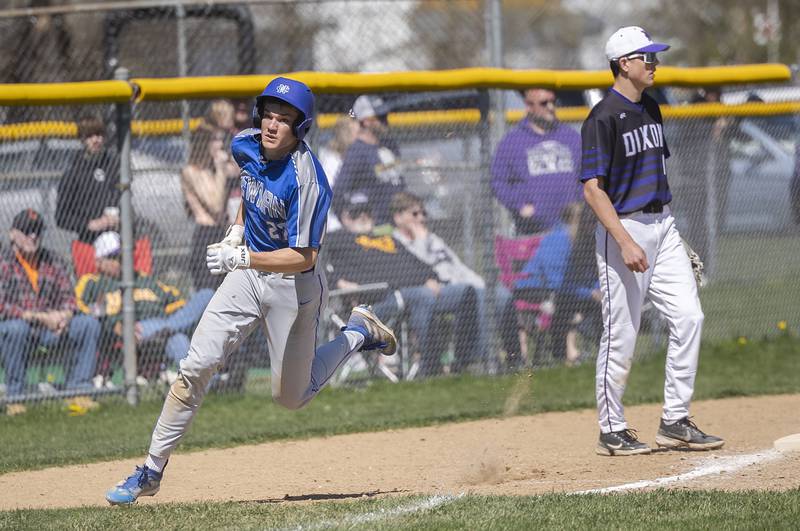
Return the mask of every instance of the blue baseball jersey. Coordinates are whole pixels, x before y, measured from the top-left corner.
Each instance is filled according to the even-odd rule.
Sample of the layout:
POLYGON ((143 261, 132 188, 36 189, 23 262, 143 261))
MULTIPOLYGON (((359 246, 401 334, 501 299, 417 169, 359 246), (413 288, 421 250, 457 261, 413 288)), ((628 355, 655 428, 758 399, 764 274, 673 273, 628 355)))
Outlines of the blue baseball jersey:
POLYGON ((264 252, 290 247, 301 248, 320 248, 325 234, 327 214, 332 200, 332 192, 322 166, 305 142, 300 142, 297 148, 280 160, 270 161, 264 159, 260 150, 260 129, 248 129, 239 133, 232 142, 232 154, 241 170, 241 185, 246 246, 253 252, 264 252))
POLYGON ((654 202, 667 205, 672 199, 667 180, 666 161, 670 153, 663 135, 662 118, 657 102, 645 93, 639 103, 633 102, 612 88, 605 97, 592 109, 581 130, 582 144, 582 161, 581 182, 600 177, 604 178, 604 188, 617 212, 623 214, 635 212, 654 202))

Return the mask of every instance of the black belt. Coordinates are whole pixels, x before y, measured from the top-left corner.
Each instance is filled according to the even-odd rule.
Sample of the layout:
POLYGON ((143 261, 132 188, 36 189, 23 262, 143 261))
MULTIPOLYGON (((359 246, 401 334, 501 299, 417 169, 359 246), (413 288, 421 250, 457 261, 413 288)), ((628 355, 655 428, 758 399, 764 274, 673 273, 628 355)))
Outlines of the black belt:
POLYGON ((662 213, 664 209, 664 205, 660 202, 651 202, 642 208, 641 212, 649 214, 662 213))

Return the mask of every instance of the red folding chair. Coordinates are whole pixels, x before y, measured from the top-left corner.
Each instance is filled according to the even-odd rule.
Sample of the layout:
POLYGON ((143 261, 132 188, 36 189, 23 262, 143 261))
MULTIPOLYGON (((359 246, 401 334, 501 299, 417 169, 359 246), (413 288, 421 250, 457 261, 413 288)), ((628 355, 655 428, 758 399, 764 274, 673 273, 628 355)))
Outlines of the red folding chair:
MULTIPOLYGON (((85 274, 97 272, 95 260, 94 248, 92 244, 74 240, 71 247, 73 264, 76 279, 85 274)), ((151 275, 153 271, 152 243, 150 236, 142 236, 135 241, 134 254, 134 270, 142 274, 151 275)))
MULTIPOLYGON (((514 292, 515 282, 525 276, 521 271, 525 265, 533 256, 538 249, 544 235, 534 235, 517 238, 509 238, 497 235, 495 239, 494 247, 495 253, 495 260, 499 270, 499 279, 507 289, 514 292)), ((524 360, 529 360, 528 337, 529 332, 537 332, 537 339, 536 350, 539 351, 543 340, 543 333, 549 327, 553 312, 551 306, 545 302, 535 303, 527 300, 515 299, 513 303, 518 315, 518 331, 520 343, 520 351, 524 360)))

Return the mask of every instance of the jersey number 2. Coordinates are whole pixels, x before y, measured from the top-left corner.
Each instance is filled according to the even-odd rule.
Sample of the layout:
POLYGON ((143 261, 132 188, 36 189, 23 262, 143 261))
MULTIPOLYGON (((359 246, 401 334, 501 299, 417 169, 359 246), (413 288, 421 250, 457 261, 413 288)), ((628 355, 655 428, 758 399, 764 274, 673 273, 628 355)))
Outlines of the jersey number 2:
POLYGON ((270 221, 266 221, 269 237, 273 240, 279 241, 283 241, 288 240, 288 236, 285 223, 281 223, 270 221))

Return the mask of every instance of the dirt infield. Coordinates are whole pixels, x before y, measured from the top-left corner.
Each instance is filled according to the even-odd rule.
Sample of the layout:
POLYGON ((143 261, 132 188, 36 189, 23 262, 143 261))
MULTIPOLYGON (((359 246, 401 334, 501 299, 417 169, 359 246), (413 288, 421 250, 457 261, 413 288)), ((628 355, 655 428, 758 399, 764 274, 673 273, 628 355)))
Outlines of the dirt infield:
MULTIPOLYGON (((773 440, 800 431, 800 394, 730 399, 697 402, 693 407, 694 418, 706 431, 726 437, 726 447, 719 452, 659 452, 646 456, 608 458, 593 454, 597 433, 593 410, 554 413, 371 433, 347 435, 299 441, 271 443, 174 455, 157 498, 143 498, 140 503, 247 500, 276 501, 335 499, 403 493, 460 493, 524 495, 552 492, 572 492, 609 487, 706 470, 707 474, 669 483, 670 488, 759 489, 781 490, 800 487, 800 453, 779 454, 772 450, 773 440), (713 465, 747 461, 736 469, 717 471, 713 465)), ((104 490, 131 471, 137 460, 127 460, 0 475, 0 510, 28 507, 36 508, 105 505, 104 490)), ((632 427, 638 428, 642 439, 653 444, 661 407, 655 404, 628 408, 626 415, 632 427)))

